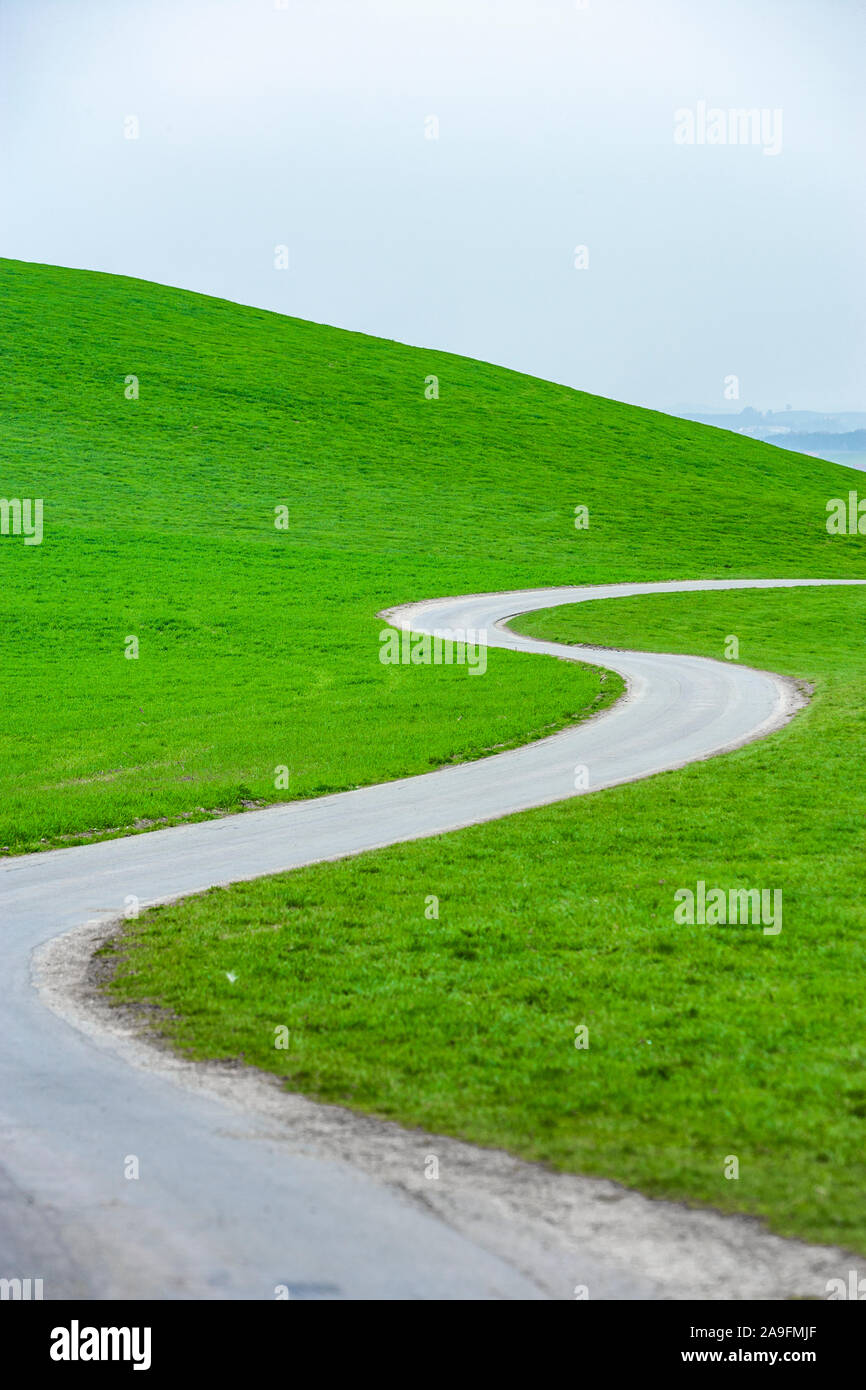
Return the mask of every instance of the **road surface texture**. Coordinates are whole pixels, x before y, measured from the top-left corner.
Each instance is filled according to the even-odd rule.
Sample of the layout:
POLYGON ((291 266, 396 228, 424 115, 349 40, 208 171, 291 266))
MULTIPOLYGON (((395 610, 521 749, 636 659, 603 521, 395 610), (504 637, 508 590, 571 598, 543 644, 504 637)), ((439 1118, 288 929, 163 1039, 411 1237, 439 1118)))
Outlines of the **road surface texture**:
POLYGON ((415 631, 486 629, 486 644, 604 665, 624 675, 628 694, 595 720, 516 750, 408 779, 195 824, 6 860, 0 867, 0 917, 5 965, 0 992, 0 1278, 43 1279, 45 1298, 273 1298, 279 1286, 293 1298, 495 1299, 572 1298, 584 1286, 592 1298, 710 1298, 824 1296, 825 1282, 863 1264, 838 1251, 778 1239, 753 1221, 651 1200, 601 1180, 579 1178, 288 1095, 274 1078, 228 1064, 190 1065, 136 1036, 135 1025, 93 998, 87 962, 133 894, 142 906, 228 883, 437 833, 576 796, 575 766, 586 767, 590 791, 709 757, 780 728, 801 702, 793 683, 775 675, 708 659, 548 644, 515 635, 500 625, 519 613, 559 604, 648 593, 862 581, 733 580, 563 588, 437 600, 388 611, 388 621, 415 631), (428 1153, 440 1158, 440 1179, 423 1177, 428 1153), (138 1161, 139 1178, 125 1177, 131 1157, 138 1161))

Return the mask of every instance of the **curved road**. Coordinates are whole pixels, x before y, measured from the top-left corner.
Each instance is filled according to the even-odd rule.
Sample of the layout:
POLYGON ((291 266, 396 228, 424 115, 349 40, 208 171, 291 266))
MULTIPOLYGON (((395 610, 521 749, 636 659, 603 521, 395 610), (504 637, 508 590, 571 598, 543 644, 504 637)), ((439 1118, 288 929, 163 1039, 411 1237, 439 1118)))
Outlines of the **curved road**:
MULTIPOLYGON (((4 963, 0 1001, 0 1277, 44 1278, 45 1297, 273 1297, 274 1286, 286 1283, 302 1296, 377 1298, 538 1298, 546 1295, 512 1264, 345 1160, 290 1154, 259 1124, 154 1072, 130 1067, 108 1043, 84 1034, 48 1008, 30 981, 33 948, 71 929, 120 917, 129 894, 144 904, 436 833, 572 797, 576 765, 588 768, 590 791, 685 764, 766 734, 783 723, 794 707, 790 682, 746 667, 698 658, 537 643, 499 626, 518 613, 558 604, 648 593, 859 582, 823 580, 734 580, 549 589, 438 600, 389 611, 390 621, 417 631, 487 629, 487 644, 596 663, 619 671, 628 683, 628 696, 597 719, 501 755, 394 782, 206 822, 7 860, 0 865, 0 910, 4 963), (126 1155, 139 1157, 141 1179, 124 1179, 126 1155)), ((623 1296, 654 1296, 653 1283, 634 1284, 616 1268, 594 1271, 623 1296)))

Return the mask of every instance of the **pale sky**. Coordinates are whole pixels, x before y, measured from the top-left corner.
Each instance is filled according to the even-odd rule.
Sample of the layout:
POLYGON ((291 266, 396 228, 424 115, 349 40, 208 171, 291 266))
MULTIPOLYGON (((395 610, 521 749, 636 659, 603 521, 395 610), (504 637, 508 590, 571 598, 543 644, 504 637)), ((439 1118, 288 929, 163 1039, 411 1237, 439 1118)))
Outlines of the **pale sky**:
POLYGON ((216 0, 0 0, 0 254, 138 276, 385 337, 489 360, 618 399, 670 411, 688 405, 725 409, 725 378, 739 378, 739 405, 866 410, 864 99, 865 4, 858 0, 546 0, 216 0), (676 143, 675 112, 689 111, 698 125, 736 107, 781 114, 781 149, 765 154, 767 143, 676 143), (289 246, 289 269, 274 269, 275 246, 289 246), (138 139, 124 138, 128 116, 138 120, 138 139))

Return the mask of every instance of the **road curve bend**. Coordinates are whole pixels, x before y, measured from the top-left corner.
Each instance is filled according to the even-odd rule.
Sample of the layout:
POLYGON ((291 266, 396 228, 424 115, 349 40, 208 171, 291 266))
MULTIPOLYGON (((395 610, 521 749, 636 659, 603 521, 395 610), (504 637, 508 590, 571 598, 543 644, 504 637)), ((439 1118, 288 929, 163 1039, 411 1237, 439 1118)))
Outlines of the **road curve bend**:
MULTIPOLYGON (((46 1006, 31 979, 34 948, 72 929, 119 918, 132 894, 143 906, 225 884, 438 833, 573 797, 576 765, 587 767, 590 791, 690 763, 762 736, 783 724, 795 706, 792 683, 769 673, 704 658, 545 644, 513 633, 503 623, 520 613, 566 603, 649 594, 866 582, 786 579, 700 581, 555 588, 434 600, 387 611, 388 622, 420 632, 461 629, 486 630, 486 644, 594 663, 616 670, 627 680, 627 696, 598 718, 516 750, 398 781, 189 825, 6 860, 0 864, 0 918, 4 964, 0 994, 0 1277, 43 1278, 46 1297, 272 1298, 275 1285, 298 1287, 301 1296, 380 1298, 518 1298, 547 1296, 519 1264, 490 1251, 508 1240, 483 1243, 462 1234, 402 1193, 355 1167, 350 1151, 330 1160, 289 1151, 259 1122, 145 1068, 132 1067, 106 1042, 82 1032, 46 1006), (125 1180, 124 1163, 129 1154, 140 1158, 141 1180, 125 1180)), ((663 1284, 634 1280, 599 1253, 587 1256, 597 1280, 615 1296, 657 1296, 663 1284)))

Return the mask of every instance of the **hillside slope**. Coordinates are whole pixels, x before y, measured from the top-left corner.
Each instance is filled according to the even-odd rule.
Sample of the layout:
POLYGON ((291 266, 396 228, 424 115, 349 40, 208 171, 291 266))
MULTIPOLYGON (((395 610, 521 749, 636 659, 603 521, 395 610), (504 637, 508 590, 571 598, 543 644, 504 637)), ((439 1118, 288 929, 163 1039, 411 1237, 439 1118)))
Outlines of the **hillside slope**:
POLYGON ((294 796, 306 796, 422 770, 540 735, 600 706, 598 674, 494 652, 483 680, 460 668, 385 667, 379 662, 378 608, 439 594, 598 580, 713 575, 855 575, 862 570, 862 538, 829 538, 824 525, 826 499, 839 493, 841 470, 714 430, 594 397, 471 360, 387 342, 136 280, 2 260, 0 264, 3 454, 0 496, 45 499, 42 545, 0 535, 0 850, 14 851, 294 796), (589 528, 574 529, 576 505, 589 507, 589 528), (289 510, 289 530, 275 528, 275 508, 289 510), (425 399, 425 381, 438 376, 439 399, 425 399))

